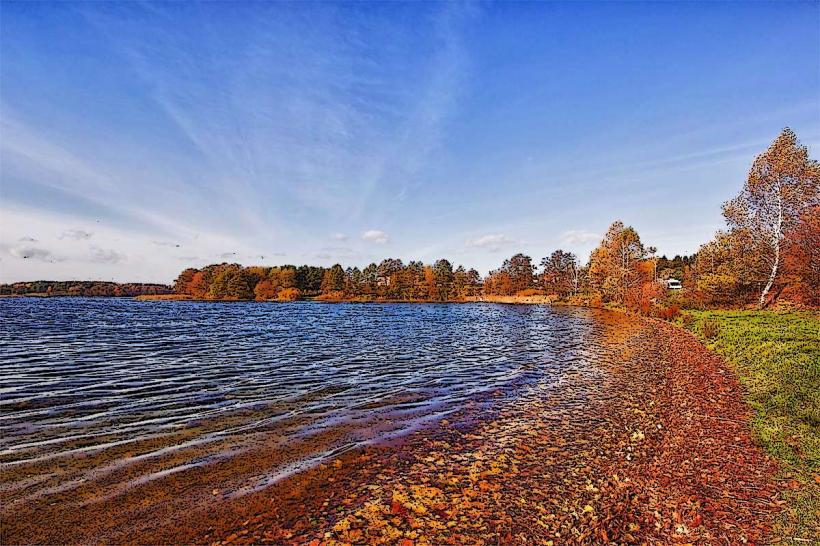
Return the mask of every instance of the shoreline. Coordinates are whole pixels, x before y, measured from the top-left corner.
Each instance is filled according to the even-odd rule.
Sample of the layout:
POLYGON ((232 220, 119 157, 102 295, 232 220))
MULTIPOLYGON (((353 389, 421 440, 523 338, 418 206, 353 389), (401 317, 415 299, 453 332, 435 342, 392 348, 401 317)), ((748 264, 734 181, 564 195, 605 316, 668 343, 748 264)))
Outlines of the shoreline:
POLYGON ((230 302, 255 303, 292 303, 296 301, 333 304, 344 303, 360 303, 393 304, 405 303, 410 304, 454 304, 477 303, 493 303, 518 305, 522 304, 531 305, 557 305, 578 306, 557 300, 554 296, 478 296, 462 299, 439 300, 425 299, 414 300, 392 299, 370 299, 360 298, 338 299, 322 299, 321 296, 301 298, 296 300, 251 300, 229 299, 199 299, 183 294, 169 294, 167 295, 145 295, 132 297, 138 301, 184 301, 221 303, 230 302))
POLYGON ((183 471, 136 487, 100 505, 97 501, 68 516, 69 506, 35 505, 17 522, 4 517, 6 539, 12 542, 98 542, 329 545, 361 542, 423 546, 454 541, 458 543, 563 543, 568 536, 582 545, 614 541, 692 541, 742 537, 755 542, 766 537, 772 515, 779 509, 771 478, 774 468, 748 436, 749 411, 736 378, 726 371, 726 363, 690 335, 680 337, 677 325, 618 313, 600 313, 603 328, 590 343, 604 353, 594 374, 569 373, 558 382, 497 399, 490 412, 479 402, 396 441, 355 449, 242 497, 227 496, 217 476, 236 478, 270 463, 265 447, 249 458, 243 456, 201 468, 183 471))
MULTIPOLYGON (((636 316, 673 323, 673 319, 666 319, 655 316, 647 315, 615 305, 591 305, 587 303, 580 303, 559 299, 553 295, 545 296, 477 296, 466 299, 435 300, 429 299, 412 300, 394 299, 364 299, 360 298, 342 299, 320 299, 320 297, 304 297, 294 300, 200 299, 184 294, 169 294, 126 296, 57 294, 30 293, 32 294, 0 294, 0 299, 34 298, 38 299, 57 298, 120 299, 129 299, 142 302, 163 301, 181 301, 199 303, 271 303, 276 304, 306 302, 330 304, 456 304, 487 303, 507 305, 547 305, 559 307, 571 307, 612 311, 629 316, 636 316)), ((735 306, 710 306, 699 308, 681 308, 679 312, 722 311, 729 312, 758 310, 757 305, 747 304, 735 306)), ((794 310, 804 312, 820 312, 817 307, 795 306, 780 307, 774 306, 764 310, 773 313, 786 312, 794 310)))
MULTIPOLYGON (((749 413, 736 378, 725 374, 726 362, 706 349, 692 334, 675 339, 678 327, 655 319, 649 332, 631 332, 624 337, 636 336, 651 344, 666 335, 658 347, 668 355, 684 348, 697 353, 690 365, 700 373, 668 367, 663 370, 645 370, 641 355, 633 352, 625 366, 612 360, 617 399, 596 396, 599 384, 575 385, 550 394, 547 400, 537 398, 501 409, 497 418, 476 418, 468 428, 444 419, 438 427, 414 434, 396 448, 364 448, 276 485, 268 494, 271 499, 288 499, 218 534, 205 537, 214 545, 258 543, 335 546, 352 543, 432 545, 455 539, 456 543, 493 542, 520 544, 536 541, 561 543, 568 535, 580 544, 598 544, 602 542, 656 540, 671 542, 723 539, 765 541, 775 514, 780 510, 771 478, 776 468, 747 434, 749 413), (566 405, 578 404, 578 389, 587 390, 598 424, 568 423, 566 405), (644 401, 618 384, 620 374, 636 374, 640 384, 660 382, 667 389, 644 401), (509 507, 503 500, 530 496, 531 491, 543 499, 527 512, 517 503, 509 507), (717 392, 703 398, 696 394, 705 378, 717 392), (703 497, 711 483, 719 484, 726 494, 703 497), (591 453, 588 438, 593 438, 604 455, 591 453), (568 475, 582 491, 565 487, 568 475), (695 465, 690 458, 693 445, 700 452, 695 465), (533 517, 541 528, 518 520, 533 517)), ((620 314, 617 322, 643 319, 620 314)))

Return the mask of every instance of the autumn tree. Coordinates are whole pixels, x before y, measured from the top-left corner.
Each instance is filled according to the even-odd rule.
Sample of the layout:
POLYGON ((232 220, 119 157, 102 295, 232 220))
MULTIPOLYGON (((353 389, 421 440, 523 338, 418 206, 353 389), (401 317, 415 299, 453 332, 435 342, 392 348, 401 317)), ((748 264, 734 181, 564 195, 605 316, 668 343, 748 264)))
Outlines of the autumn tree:
POLYGON ((786 240, 784 262, 784 268, 790 282, 788 289, 790 298, 804 304, 816 306, 820 305, 820 206, 814 206, 804 212, 796 229, 786 234, 786 240))
POLYGON ((209 289, 209 285, 204 271, 197 271, 192 277, 191 281, 187 284, 186 293, 197 299, 204 299, 209 289))
POLYGON ((264 301, 276 299, 278 291, 271 281, 266 278, 257 283, 254 289, 255 300, 264 301))
POLYGON ((228 285, 234 275, 242 267, 238 264, 217 264, 219 265, 209 266, 205 269, 211 271, 209 289, 206 295, 206 299, 218 300, 230 297, 228 285))
POLYGON ((723 211, 731 230, 742 230, 758 244, 760 251, 768 266, 768 277, 759 297, 758 305, 762 308, 767 305, 767 298, 776 280, 782 264, 784 235, 794 231, 805 211, 820 203, 820 163, 809 158, 807 148, 799 143, 794 132, 787 127, 764 153, 759 155, 754 161, 743 189, 737 197, 724 204, 723 211))
POLYGON ((511 287, 513 293, 532 288, 534 284, 534 272, 535 266, 533 266, 531 257, 519 253, 504 261, 501 270, 509 276, 509 280, 511 287))
POLYGON ((345 284, 345 272, 340 264, 336 264, 325 271, 323 277, 321 288, 322 293, 327 294, 331 292, 340 292, 344 290, 345 284))
POLYGON ((190 284, 198 270, 195 268, 188 268, 183 270, 177 278, 174 283, 174 291, 178 294, 188 294, 190 289, 190 284))
POLYGON ((692 265, 693 286, 696 297, 704 303, 726 304, 747 301, 755 291, 759 291, 765 284, 768 273, 768 266, 758 249, 756 241, 741 228, 730 231, 719 231, 713 240, 701 246, 692 265))
POLYGON ((256 277, 246 269, 239 269, 231 272, 226 285, 226 293, 224 297, 241 300, 247 300, 254 299, 254 289, 256 282, 256 277))
POLYGON ((549 293, 553 293, 563 297, 572 294, 577 294, 579 286, 580 276, 580 269, 577 258, 574 254, 559 249, 555 251, 548 257, 543 258, 541 262, 542 271, 540 277, 541 282, 545 290, 549 293))
POLYGON ((634 228, 625 226, 622 221, 616 221, 610 227, 598 247, 591 253, 589 269, 589 280, 591 288, 600 293, 605 301, 614 301, 620 303, 625 303, 631 291, 638 290, 645 279, 639 264, 647 258, 648 252, 642 243, 638 234, 634 228))
POLYGON ((483 292, 488 295, 498 295, 507 296, 515 294, 515 289, 510 275, 506 270, 500 269, 492 271, 484 281, 483 292))

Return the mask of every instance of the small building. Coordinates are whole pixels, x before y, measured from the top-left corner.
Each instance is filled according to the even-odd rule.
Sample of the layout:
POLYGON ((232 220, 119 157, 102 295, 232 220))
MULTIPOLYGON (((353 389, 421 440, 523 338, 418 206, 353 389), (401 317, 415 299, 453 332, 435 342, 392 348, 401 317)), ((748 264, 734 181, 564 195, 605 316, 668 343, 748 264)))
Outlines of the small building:
POLYGON ((668 278, 665 282, 667 288, 675 290, 682 289, 682 284, 680 280, 672 278, 668 278))

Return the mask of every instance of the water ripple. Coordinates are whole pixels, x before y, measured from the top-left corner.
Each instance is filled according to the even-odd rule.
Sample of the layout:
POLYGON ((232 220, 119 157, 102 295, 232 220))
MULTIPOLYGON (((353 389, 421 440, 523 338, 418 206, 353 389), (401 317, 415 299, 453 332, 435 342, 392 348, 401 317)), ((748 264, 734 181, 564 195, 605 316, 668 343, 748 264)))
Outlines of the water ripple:
MULTIPOLYGON (((294 439, 344 424, 360 431, 345 435, 344 447, 389 437, 458 408, 474 397, 497 389, 511 397, 522 386, 556 377, 590 357, 587 339, 596 323, 588 312, 539 306, 366 304, 139 302, 123 299, 49 298, 0 298, 0 461, 6 468, 145 443, 138 451, 86 470, 99 474, 172 451, 197 448, 231 437, 233 449, 253 440, 256 434, 284 429, 294 439)), ((8 490, 35 488, 44 479, 27 477, 19 484, 2 484, 8 490)), ((140 483, 176 470, 154 470, 131 481, 140 483)), ((185 459, 176 468, 189 468, 185 459)))

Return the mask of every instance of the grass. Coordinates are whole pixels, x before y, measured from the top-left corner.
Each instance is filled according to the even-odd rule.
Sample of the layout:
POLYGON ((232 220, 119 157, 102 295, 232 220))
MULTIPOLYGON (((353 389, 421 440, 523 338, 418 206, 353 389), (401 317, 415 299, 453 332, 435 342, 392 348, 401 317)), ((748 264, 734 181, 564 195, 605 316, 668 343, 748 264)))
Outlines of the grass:
POLYGON ((754 410, 751 426, 754 437, 782 465, 779 479, 797 482, 798 486, 786 494, 787 508, 782 515, 775 533, 791 544, 820 543, 820 312, 736 311, 687 311, 679 320, 682 325, 700 337, 706 346, 720 354, 733 366, 747 392, 747 400, 754 410))

